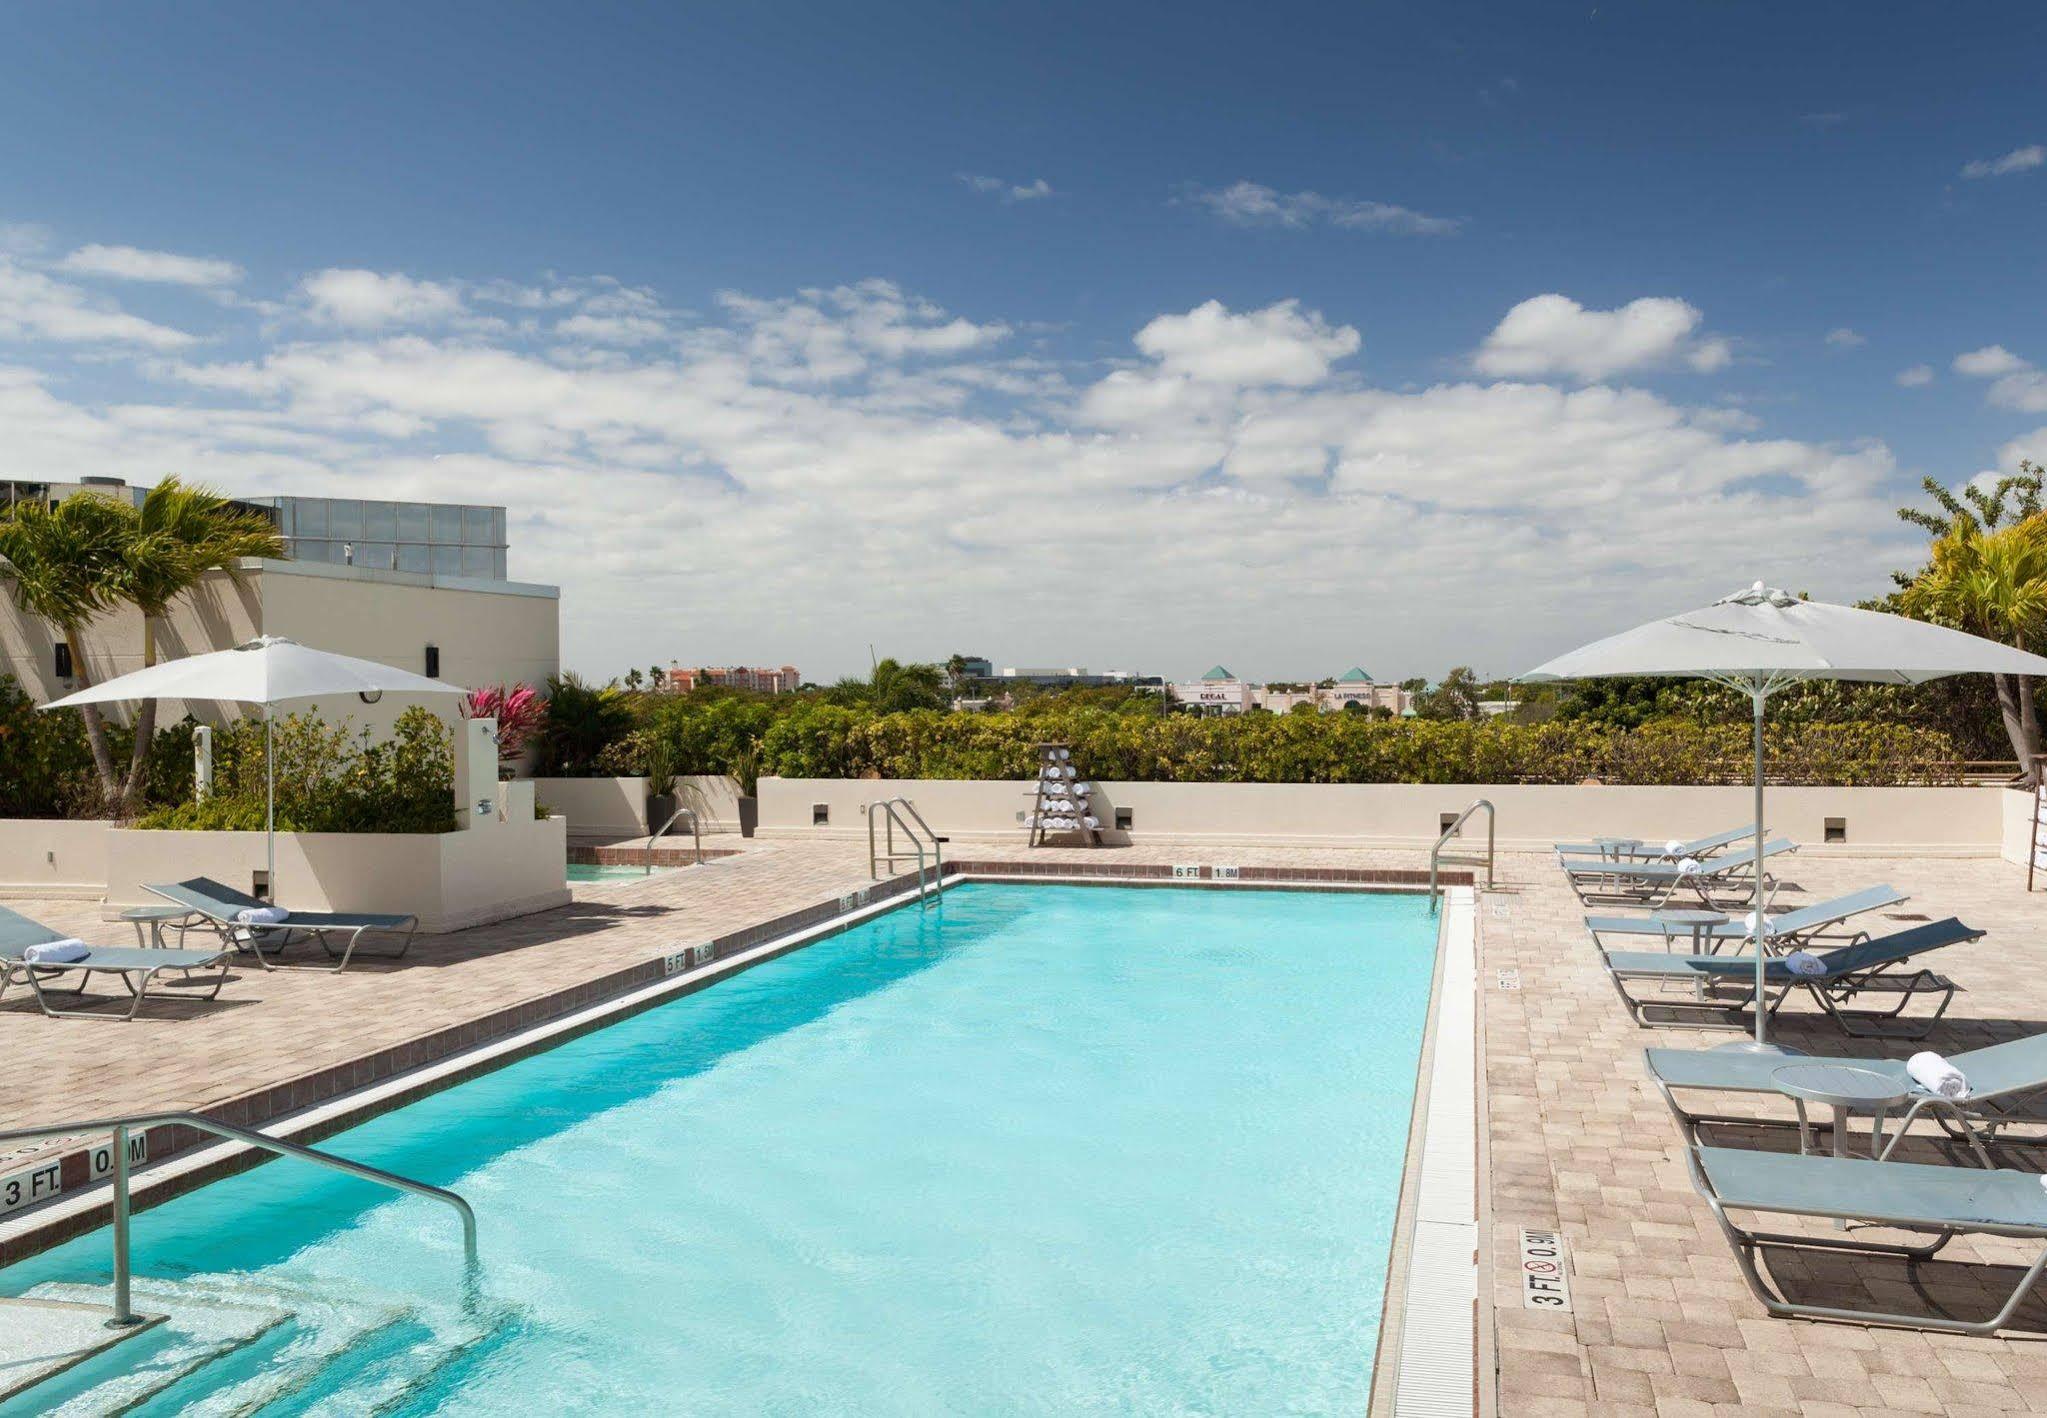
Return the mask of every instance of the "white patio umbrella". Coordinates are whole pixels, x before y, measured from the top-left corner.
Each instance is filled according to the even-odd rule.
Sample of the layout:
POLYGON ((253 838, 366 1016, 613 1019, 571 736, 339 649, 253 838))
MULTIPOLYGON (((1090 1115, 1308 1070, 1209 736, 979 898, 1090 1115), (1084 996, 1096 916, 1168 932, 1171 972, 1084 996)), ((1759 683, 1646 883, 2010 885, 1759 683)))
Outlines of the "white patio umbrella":
POLYGON ((1698 610, 1654 621, 1574 650, 1518 677, 1524 683, 1598 677, 1657 676, 1705 678, 1747 695, 1753 704, 1756 886, 1753 938, 1756 960, 1755 1036, 1748 1048, 1770 1050, 1766 1034, 1763 877, 1764 813, 1764 713, 1768 696, 1800 682, 1829 679, 1912 685, 1963 672, 2047 676, 2047 658, 1948 628, 1888 614, 1803 600, 1759 583, 1698 610))
POLYGON ((45 710, 88 704, 163 699, 232 701, 263 706, 266 779, 266 867, 271 901, 279 900, 275 874, 274 773, 271 708, 280 703, 349 694, 361 695, 367 703, 384 693, 430 696, 467 696, 463 688, 371 661, 314 649, 283 637, 263 636, 231 649, 172 660, 108 680, 41 706, 45 710))

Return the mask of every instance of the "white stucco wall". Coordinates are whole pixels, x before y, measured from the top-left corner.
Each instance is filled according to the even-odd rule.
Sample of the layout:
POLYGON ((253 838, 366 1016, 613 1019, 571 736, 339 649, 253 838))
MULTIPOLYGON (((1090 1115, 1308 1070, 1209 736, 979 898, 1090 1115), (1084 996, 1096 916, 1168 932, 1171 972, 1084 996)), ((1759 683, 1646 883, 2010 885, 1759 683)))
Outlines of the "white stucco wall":
MULTIPOLYGON (((1753 810, 1752 790, 1738 787, 1667 787, 1484 785, 1290 785, 1107 782, 1096 785, 1097 816, 1112 824, 1117 807, 1133 812, 1132 841, 1241 841, 1273 844, 1426 847, 1436 839, 1440 814, 1455 814, 1481 796, 1495 803, 1500 850, 1545 850, 1554 842, 1609 834, 1663 837, 1704 834, 1749 820, 1753 810)), ((1771 831, 1797 840, 1809 850, 1871 854, 1996 855, 2003 839, 2004 790, 1992 787, 1934 788, 1778 787, 1768 793, 1766 815, 1771 831), (1835 847, 1825 843, 1827 818, 1844 819, 1847 841, 1835 847)), ((768 779, 761 783, 760 836, 865 836, 864 803, 899 795, 911 798, 936 831, 959 837, 1021 837, 1020 815, 1031 805, 1032 782, 768 779), (829 805, 829 827, 812 826, 812 804, 829 805)), ((1483 814, 1466 831, 1483 834, 1483 814)))
MULTIPOLYGON (((616 840, 646 836, 655 825, 646 820, 646 779, 639 777, 593 778, 544 778, 532 779, 541 803, 567 818, 569 834, 574 838, 616 840)), ((687 775, 680 781, 693 791, 681 793, 679 805, 692 807, 702 813, 702 830, 708 833, 738 831, 737 788, 735 781, 724 775, 687 775)), ((687 834, 687 826, 680 824, 672 830, 687 834)))
POLYGON ((0 895, 58 897, 67 896, 96 897, 102 894, 106 879, 108 822, 30 819, 0 819, 0 895))

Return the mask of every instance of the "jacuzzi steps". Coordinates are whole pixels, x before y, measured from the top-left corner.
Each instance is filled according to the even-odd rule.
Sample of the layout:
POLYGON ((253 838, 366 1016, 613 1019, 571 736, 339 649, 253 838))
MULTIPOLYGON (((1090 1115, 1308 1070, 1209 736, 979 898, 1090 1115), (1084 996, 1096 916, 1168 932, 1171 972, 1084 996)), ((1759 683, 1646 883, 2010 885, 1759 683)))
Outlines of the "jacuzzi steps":
MULTIPOLYGON (((179 1282, 135 1282, 135 1306, 168 1317, 155 1331, 18 1397, 0 1413, 47 1413, 82 1418, 86 1415, 206 1415, 211 1418, 327 1412, 388 1413, 455 1363, 512 1331, 509 1313, 474 1318, 452 1308, 430 1312, 384 1296, 333 1296, 236 1280, 199 1277, 179 1282)), ((102 1287, 51 1284, 30 1291, 31 1297, 107 1304, 108 1292, 102 1287)))

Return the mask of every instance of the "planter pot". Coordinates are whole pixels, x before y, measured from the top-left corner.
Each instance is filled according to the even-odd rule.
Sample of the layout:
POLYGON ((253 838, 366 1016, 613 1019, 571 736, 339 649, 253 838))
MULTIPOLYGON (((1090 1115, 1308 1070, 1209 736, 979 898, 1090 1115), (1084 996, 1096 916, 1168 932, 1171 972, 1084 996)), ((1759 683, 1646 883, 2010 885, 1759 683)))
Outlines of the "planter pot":
POLYGON ((743 837, 750 838, 754 836, 758 821, 759 811, 758 797, 742 796, 736 799, 741 833, 743 837))
POLYGON ((646 818, 649 833, 659 830, 676 812, 680 805, 677 796, 673 794, 649 795, 646 800, 646 818))

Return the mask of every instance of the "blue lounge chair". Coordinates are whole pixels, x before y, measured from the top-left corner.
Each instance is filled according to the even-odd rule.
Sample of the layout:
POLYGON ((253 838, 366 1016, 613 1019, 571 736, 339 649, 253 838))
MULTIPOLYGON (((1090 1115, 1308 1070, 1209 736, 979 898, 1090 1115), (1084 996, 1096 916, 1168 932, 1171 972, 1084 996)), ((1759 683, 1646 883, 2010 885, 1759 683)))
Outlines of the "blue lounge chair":
POLYGON ((0 998, 16 983, 27 983, 44 1014, 57 1018, 132 1020, 137 1015, 158 975, 176 970, 189 980, 195 972, 214 972, 212 988, 200 998, 215 1000, 227 976, 232 952, 225 950, 205 951, 153 948, 88 946, 86 957, 75 961, 29 960, 26 953, 32 946, 54 944, 70 937, 4 907, 0 907, 0 998), (95 973, 112 974, 121 980, 131 997, 127 1010, 118 1014, 88 1009, 60 1009, 51 1001, 50 981, 75 976, 74 1001, 82 1000, 86 986, 95 973))
MULTIPOLYGON (((1888 885, 1879 885, 1770 917, 1766 944, 1778 953, 1804 947, 1817 939, 1833 937, 1831 929, 1856 916, 1907 901, 1907 896, 1888 885)), ((1649 936, 1662 939, 1669 950, 1671 943, 1700 941, 1713 947, 1703 953, 1715 953, 1722 944, 1738 944, 1752 938, 1751 928, 1741 919, 1701 926, 1666 922, 1651 916, 1585 916, 1585 924, 1597 943, 1605 935, 1649 936)), ((1847 940, 1867 938, 1866 930, 1848 933, 1847 940)))
MULTIPOLYGON (((1883 1156, 1888 1157, 1914 1121, 1929 1116, 1951 1135, 1969 1143, 1983 1167, 1992 1165, 1985 1144, 2001 1140, 2010 1129, 2047 1122, 2047 1032, 1955 1054, 1948 1060, 1966 1076, 1970 1092, 1963 1099, 1948 1099, 1925 1091, 1912 1080, 1902 1059, 1846 1057, 1800 1059, 1796 1062, 1839 1064, 1882 1074, 1910 1090, 1910 1101, 1883 1156)), ((1781 1056, 1715 1050, 1645 1049, 1645 1068, 1686 1135, 1694 1138, 1700 1124, 1753 1125, 1756 1117, 1696 1112, 1681 1105, 1676 1094, 1695 1092, 1777 1094, 1772 1074, 1787 1061, 1781 1056)), ((2009 1139, 2021 1143, 2047 1142, 2047 1135, 2028 1135, 2009 1139)))
POLYGON ((1559 859, 1582 858, 1675 862, 1688 857, 1703 860, 1717 855, 1734 844, 1752 838, 1756 832, 1752 823, 1678 843, 1674 850, 1670 844, 1673 839, 1649 840, 1645 839, 1607 838, 1588 843, 1556 843, 1553 847, 1559 859))
POLYGON ((1898 969, 1933 950, 1981 938, 1985 934, 1951 917, 1843 946, 1818 955, 1824 970, 1818 975, 1798 975, 1782 957, 1765 961, 1765 999, 1756 1001, 1754 955, 1680 955, 1663 952, 1602 952, 1611 981, 1637 1023, 1643 1026, 1747 1028, 1742 1016, 1756 1004, 1774 1013, 1793 990, 1804 989, 1847 1033, 1859 1037, 1922 1038, 1945 1013, 1956 990, 1954 983, 1922 967, 1903 974, 1898 969), (1900 1029, 1887 1028, 1920 995, 1941 997, 1934 1014, 1900 1029), (1643 1000, 1629 993, 1628 985, 1638 982, 1692 986, 1690 998, 1680 993, 1643 1000), (1886 1010, 1849 1007, 1859 995, 1894 994, 1897 1001, 1886 1010), (1670 1010, 1673 1018, 1651 1019, 1647 1010, 1670 1010))
MULTIPOLYGON (((1750 1290, 1772 1315, 1883 1324, 1987 1336, 2006 1326, 2047 1269, 2047 1194, 2037 1173, 1764 1152, 1747 1149, 1687 1146, 1686 1154, 1694 1185, 1726 1235, 1750 1290), (1988 1234, 2043 1242, 2041 1251, 2022 1272, 1995 1315, 1980 1319, 1828 1306, 1790 1299, 1766 1285, 1756 1265, 1756 1253, 1765 1246, 1841 1254, 1893 1256, 1914 1263, 1928 1259, 1960 1234, 1988 1234), (1734 1211, 1825 1218, 1935 1234, 1917 1245, 1871 1242, 1836 1233, 1786 1234, 1743 1229, 1730 1218, 1734 1211)), ((1817 1278, 1827 1272, 1816 1264, 1807 1273, 1817 1278)))
POLYGON ((392 935, 399 938, 396 950, 374 952, 383 958, 400 958, 407 952, 419 924, 415 915, 292 911, 286 921, 272 925, 247 923, 240 919, 241 913, 271 904, 203 876, 172 884, 149 884, 145 889, 202 915, 230 948, 250 950, 265 970, 275 968, 272 959, 264 953, 266 945, 273 955, 302 939, 316 940, 331 959, 339 956, 338 963, 326 968, 338 971, 346 968, 364 935, 392 935), (345 941, 337 952, 335 940, 345 941))
MULTIPOLYGON (((1634 904, 1661 908, 1678 892, 1690 888, 1706 906, 1717 907, 1723 898, 1744 903, 1754 898, 1756 861, 1753 852, 1718 856, 1690 868, 1681 863, 1623 861, 1596 859, 1565 859, 1560 862, 1576 894, 1583 903, 1634 904)), ((1765 860, 1798 850, 1795 843, 1782 838, 1766 841, 1761 852, 1765 860)), ((1766 872, 1762 884, 1766 890, 1775 884, 1766 872)))

